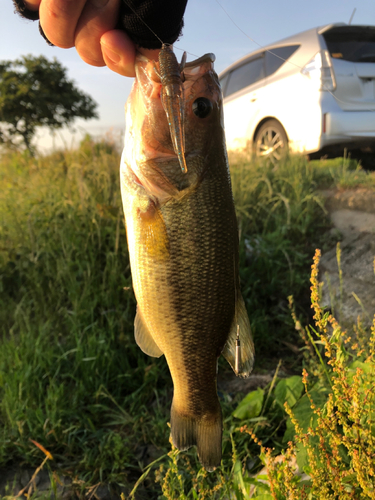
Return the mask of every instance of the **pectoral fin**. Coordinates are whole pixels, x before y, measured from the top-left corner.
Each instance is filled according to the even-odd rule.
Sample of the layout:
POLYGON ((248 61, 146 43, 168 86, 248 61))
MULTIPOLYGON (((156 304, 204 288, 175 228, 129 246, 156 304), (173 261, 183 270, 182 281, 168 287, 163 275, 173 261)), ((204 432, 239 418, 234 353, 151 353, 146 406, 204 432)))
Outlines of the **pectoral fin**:
POLYGON ((148 355, 154 357, 160 357, 163 353, 159 348, 153 339, 150 332, 144 322, 139 309, 138 309, 136 314, 134 326, 135 338, 136 342, 143 352, 148 355))
POLYGON ((223 355, 229 363, 237 376, 244 378, 248 377, 253 367, 255 351, 251 333, 250 324, 244 301, 241 294, 239 292, 236 306, 236 310, 234 319, 228 339, 222 352, 223 355), (237 373, 235 367, 237 332, 237 323, 239 326, 239 333, 241 357, 240 367, 237 373))

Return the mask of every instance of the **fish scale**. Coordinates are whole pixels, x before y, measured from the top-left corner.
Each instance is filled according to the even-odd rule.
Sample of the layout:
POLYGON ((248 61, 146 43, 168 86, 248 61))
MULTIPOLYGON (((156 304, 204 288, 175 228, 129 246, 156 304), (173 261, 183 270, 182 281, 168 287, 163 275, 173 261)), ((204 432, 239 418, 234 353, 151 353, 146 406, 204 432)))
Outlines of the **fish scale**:
POLYGON ((183 125, 184 129, 186 170, 182 173, 171 135, 175 133, 160 98, 158 72, 154 63, 139 55, 136 62, 136 79, 126 107, 127 126, 121 166, 121 186, 134 291, 137 301, 137 314, 135 320, 135 340, 146 354, 158 357, 164 354, 173 380, 174 390, 171 412, 171 435, 175 446, 182 450, 195 444, 202 464, 209 472, 221 464, 222 417, 216 386, 218 356, 223 353, 234 370, 237 327, 239 323, 242 365, 237 375, 247 377, 252 369, 254 354, 248 317, 239 288, 238 265, 238 233, 225 146, 222 113, 222 98, 217 76, 213 69, 213 54, 208 54, 186 65, 181 83, 184 96, 183 125), (202 109, 209 113, 199 117, 202 109))

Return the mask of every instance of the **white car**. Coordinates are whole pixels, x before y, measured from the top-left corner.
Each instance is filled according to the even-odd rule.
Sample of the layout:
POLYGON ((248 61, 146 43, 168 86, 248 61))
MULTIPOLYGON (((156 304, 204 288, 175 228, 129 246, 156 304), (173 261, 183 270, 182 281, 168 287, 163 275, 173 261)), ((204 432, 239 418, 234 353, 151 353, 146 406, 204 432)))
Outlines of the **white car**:
POLYGON ((234 63, 219 75, 224 98, 224 117, 227 147, 232 150, 251 147, 257 156, 269 156, 273 161, 278 159, 286 149, 307 154, 311 157, 342 155, 344 149, 375 153, 375 26, 346 25, 342 22, 311 29, 260 49, 234 63))

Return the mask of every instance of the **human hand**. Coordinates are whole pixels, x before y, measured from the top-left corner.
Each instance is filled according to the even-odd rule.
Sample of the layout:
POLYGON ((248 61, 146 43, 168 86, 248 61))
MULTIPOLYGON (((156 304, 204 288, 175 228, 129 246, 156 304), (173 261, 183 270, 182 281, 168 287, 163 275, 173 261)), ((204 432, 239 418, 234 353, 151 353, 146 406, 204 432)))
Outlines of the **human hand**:
MULTIPOLYGON (((41 26, 47 38, 57 47, 68 48, 75 46, 78 53, 85 63, 95 66, 102 66, 107 65, 109 69, 121 75, 131 77, 135 76, 134 65, 136 49, 135 45, 124 31, 116 29, 120 6, 120 0, 24 0, 25 5, 28 9, 37 11, 39 8, 39 17, 41 26)), ((149 57, 156 57, 158 52, 145 49, 137 49, 149 57)))

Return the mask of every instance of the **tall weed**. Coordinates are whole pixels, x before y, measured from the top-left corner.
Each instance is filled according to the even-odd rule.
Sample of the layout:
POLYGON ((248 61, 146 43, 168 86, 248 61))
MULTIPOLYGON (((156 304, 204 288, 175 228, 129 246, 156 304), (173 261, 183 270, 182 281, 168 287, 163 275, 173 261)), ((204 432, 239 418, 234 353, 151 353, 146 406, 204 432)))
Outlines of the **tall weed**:
POLYGON ((107 146, 90 145, 86 141, 78 151, 58 152, 47 158, 31 159, 26 156, 12 155, 2 158, 1 176, 4 189, 0 197, 1 229, 0 334, 0 420, 1 426, 0 465, 17 458, 36 466, 39 462, 40 453, 28 439, 43 443, 68 474, 83 477, 87 482, 131 479, 133 472, 139 469, 136 456, 142 443, 154 443, 161 448, 167 436, 166 412, 160 403, 155 404, 155 393, 161 399, 171 385, 164 362, 152 361, 140 352, 133 339, 133 321, 135 310, 118 182, 119 155, 107 146), (143 398, 136 396, 143 391, 143 398))
POLYGON ((375 318, 370 332, 366 332, 359 322, 350 334, 342 329, 332 314, 323 310, 320 305, 320 284, 318 280, 318 267, 321 251, 316 251, 311 277, 311 300, 314 311, 315 326, 304 329, 318 355, 313 362, 310 358, 309 365, 318 369, 309 371, 304 368, 302 379, 304 394, 300 391, 297 400, 286 397, 284 407, 289 417, 284 437, 286 450, 276 457, 272 455, 272 449, 264 446, 254 429, 243 426, 239 431, 250 436, 260 447, 260 454, 266 467, 263 476, 250 477, 245 473, 243 480, 254 487, 252 498, 264 498, 262 493, 266 487, 267 498, 278 500, 321 499, 375 499, 375 415, 374 411, 375 395, 375 318), (267 479, 266 486, 259 479, 267 479), (323 346, 323 357, 319 354, 323 346))
POLYGON ((288 306, 287 297, 292 294, 297 298, 297 311, 308 321, 309 297, 307 286, 309 271, 309 263, 317 245, 324 245, 324 235, 329 223, 322 201, 316 193, 317 182, 321 175, 319 168, 302 157, 287 157, 276 167, 271 163, 252 163, 238 155, 231 158, 231 170, 233 191, 240 233, 240 263, 241 285, 250 317, 258 355, 279 357, 285 350, 285 341, 295 343, 298 338, 294 333, 288 306))

